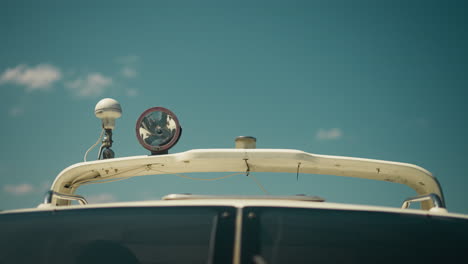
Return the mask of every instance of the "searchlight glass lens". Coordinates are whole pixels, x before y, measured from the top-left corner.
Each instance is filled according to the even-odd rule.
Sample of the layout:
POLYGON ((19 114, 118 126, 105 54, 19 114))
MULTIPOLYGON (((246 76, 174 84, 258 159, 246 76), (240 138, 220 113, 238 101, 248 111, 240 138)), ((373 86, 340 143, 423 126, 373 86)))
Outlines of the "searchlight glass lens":
POLYGON ((144 117, 141 123, 140 130, 140 135, 146 143, 152 146, 161 146, 168 143, 174 136, 176 132, 176 126, 174 120, 168 114, 163 112, 157 111, 150 113, 144 117))
POLYGON ((154 153, 159 153, 167 150, 177 143, 180 136, 180 126, 176 116, 170 110, 160 107, 156 107, 147 110, 141 115, 137 122, 136 131, 138 140, 142 146, 154 153))

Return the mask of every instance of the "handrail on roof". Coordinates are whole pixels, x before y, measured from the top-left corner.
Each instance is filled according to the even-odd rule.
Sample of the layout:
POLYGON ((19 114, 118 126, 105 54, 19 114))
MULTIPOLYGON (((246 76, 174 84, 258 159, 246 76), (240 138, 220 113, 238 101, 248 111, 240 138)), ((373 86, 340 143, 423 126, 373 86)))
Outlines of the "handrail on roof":
POLYGON ((414 197, 410 197, 404 200, 404 201, 401 207, 402 209, 406 209, 409 208, 410 204, 413 202, 419 202, 428 201, 428 200, 432 201, 434 205, 433 208, 445 208, 445 204, 444 203, 438 195, 433 193, 429 193, 431 194, 422 195, 414 197))
POLYGON ((52 203, 52 199, 55 197, 65 200, 72 201, 78 201, 81 205, 85 205, 88 204, 87 200, 82 196, 81 195, 77 195, 63 194, 56 192, 52 191, 48 191, 45 196, 43 204, 50 204, 52 203))
MULTIPOLYGON (((50 189, 58 193, 72 195, 80 185, 96 182, 109 181, 122 178, 146 175, 199 172, 245 172, 248 168, 249 172, 272 172, 295 173, 299 170, 301 174, 318 174, 362 178, 404 184, 415 190, 418 195, 425 195, 433 193, 439 196, 444 204, 444 198, 441 187, 437 180, 430 172, 416 165, 404 163, 358 158, 312 154, 297 150, 279 149, 201 149, 172 154, 155 156, 136 156, 80 163, 71 166, 63 170, 56 178, 50 189)), ((70 201, 52 197, 52 205, 68 205, 70 201)), ((421 203, 422 209, 428 210, 435 205, 430 199, 421 203)))

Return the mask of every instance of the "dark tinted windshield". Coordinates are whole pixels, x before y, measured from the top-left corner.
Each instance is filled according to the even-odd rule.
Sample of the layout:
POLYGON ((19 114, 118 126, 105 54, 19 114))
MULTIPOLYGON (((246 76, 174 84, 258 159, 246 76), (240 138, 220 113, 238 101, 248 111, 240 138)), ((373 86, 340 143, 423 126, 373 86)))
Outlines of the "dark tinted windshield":
POLYGON ((443 263, 450 259, 459 261, 468 258, 468 220, 448 218, 401 214, 370 212, 327 210, 284 208, 247 208, 244 212, 243 247, 243 263, 360 263, 443 263))
POLYGON ((217 207, 167 207, 165 208, 124 208, 68 210, 54 212, 26 213, 7 215, 0 215, 0 263, 68 263, 72 264, 89 263, 212 263, 224 263, 232 258, 232 247, 233 241, 235 212, 233 208, 217 207))

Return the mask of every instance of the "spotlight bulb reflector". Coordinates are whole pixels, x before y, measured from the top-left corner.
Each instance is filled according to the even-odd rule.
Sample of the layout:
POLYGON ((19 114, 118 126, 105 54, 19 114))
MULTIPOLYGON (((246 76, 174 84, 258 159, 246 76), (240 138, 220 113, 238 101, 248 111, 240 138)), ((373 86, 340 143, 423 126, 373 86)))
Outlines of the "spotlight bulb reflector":
POLYGON ((154 107, 143 112, 137 121, 136 126, 136 133, 139 143, 145 148, 151 151, 152 154, 164 154, 177 143, 181 135, 181 128, 178 120, 174 113, 167 109, 162 107, 154 107))

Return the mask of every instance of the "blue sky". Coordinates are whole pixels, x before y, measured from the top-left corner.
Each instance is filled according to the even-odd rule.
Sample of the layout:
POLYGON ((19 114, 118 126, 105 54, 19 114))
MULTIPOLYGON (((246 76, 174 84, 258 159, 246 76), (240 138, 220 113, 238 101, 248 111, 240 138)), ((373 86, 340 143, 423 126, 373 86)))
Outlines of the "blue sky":
MULTIPOLYGON (((467 6, 462 1, 84 1, 2 1, 0 11, 0 119, 1 123, 0 182, 0 209, 33 207, 42 201, 43 194, 58 173, 69 165, 82 161, 85 150, 96 141, 100 131, 100 122, 93 114, 94 106, 101 98, 112 97, 120 102, 124 111, 114 132, 114 150, 118 157, 147 154, 134 137, 134 125, 140 113, 153 106, 164 106, 176 113, 184 129, 184 134, 172 153, 199 148, 229 148, 234 146, 234 137, 241 135, 256 136, 258 148, 291 148, 319 154, 350 156, 414 163, 431 171, 441 181, 449 211, 468 213, 468 177, 464 164, 468 160, 467 92, 467 6)), ((403 199, 415 193, 407 187, 395 184, 317 175, 301 175, 297 182, 296 175, 257 174, 257 178, 272 194, 290 194, 303 193, 322 196, 330 201, 399 206, 403 199)), ((84 188, 77 191, 95 201, 114 201, 154 199, 169 193, 222 193, 263 194, 251 179, 241 176, 211 183, 194 182, 169 176, 156 176, 84 188)), ((220 175, 200 175, 208 178, 220 175)))

